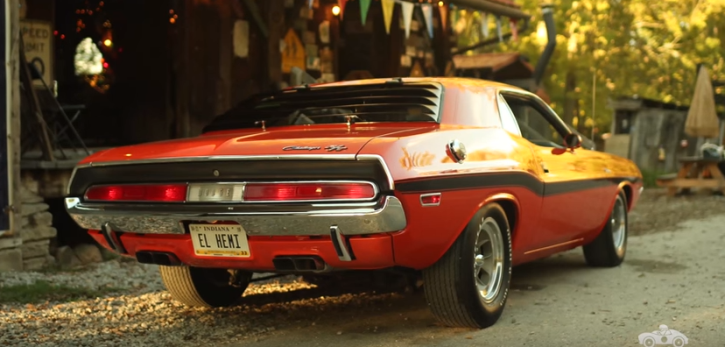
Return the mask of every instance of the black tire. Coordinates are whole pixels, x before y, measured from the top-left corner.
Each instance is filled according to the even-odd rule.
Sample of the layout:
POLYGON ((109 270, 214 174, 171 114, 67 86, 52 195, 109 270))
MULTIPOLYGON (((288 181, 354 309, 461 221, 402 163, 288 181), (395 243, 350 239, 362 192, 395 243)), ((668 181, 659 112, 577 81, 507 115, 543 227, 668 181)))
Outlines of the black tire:
POLYGON ((165 285, 174 299, 188 306, 197 307, 225 307, 233 304, 240 299, 250 282, 252 276, 252 272, 235 271, 236 280, 232 281, 232 275, 227 269, 210 269, 185 266, 159 266, 160 274, 165 285), (229 283, 234 281, 234 285, 229 283))
POLYGON ((624 260, 626 252, 628 233, 628 223, 627 202, 626 195, 620 191, 617 196, 608 221, 598 236, 588 244, 583 246, 583 251, 587 264, 593 267, 615 267, 620 265, 624 260), (617 223, 622 223, 623 227, 622 231, 621 242, 617 245, 616 235, 615 231, 619 224, 617 223), (619 222, 612 222, 616 220, 619 222))
POLYGON ((511 239, 511 233, 507 217, 500 205, 493 203, 482 207, 472 219, 458 238, 446 253, 432 266, 423 270, 423 287, 428 305, 433 313, 440 322, 448 326, 477 328, 482 329, 493 325, 500 317, 505 306, 510 285, 512 264, 511 239), (487 301, 480 293, 477 284, 478 271, 474 270, 474 262, 478 262, 472 250, 480 249, 476 246, 479 233, 486 233, 481 229, 490 227, 494 224, 499 228, 499 240, 490 242, 500 244, 498 256, 501 265, 500 276, 495 276, 500 284, 487 301))

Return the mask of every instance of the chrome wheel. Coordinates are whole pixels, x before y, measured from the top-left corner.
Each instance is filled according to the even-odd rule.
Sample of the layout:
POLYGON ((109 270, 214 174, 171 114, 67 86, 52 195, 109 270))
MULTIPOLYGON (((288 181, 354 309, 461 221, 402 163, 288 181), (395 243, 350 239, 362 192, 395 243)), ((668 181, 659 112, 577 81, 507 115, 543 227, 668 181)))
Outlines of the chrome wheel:
POLYGON ((443 256, 430 267, 423 269, 423 287, 428 305, 438 321, 448 326, 467 327, 479 329, 486 328, 496 323, 501 316, 507 301, 512 272, 511 241, 510 223, 505 210, 499 203, 491 202, 478 210, 443 256))
POLYGON ((484 303, 489 303, 493 301, 501 288, 503 269, 504 248, 502 240, 501 231, 498 224, 495 219, 491 217, 487 217, 481 221, 475 244, 474 255, 474 274, 479 297, 484 303))
POLYGON ((611 215, 611 221, 610 219, 613 241, 615 250, 617 254, 621 255, 624 249, 624 247, 627 229, 626 210, 624 202, 621 198, 617 198, 611 215))

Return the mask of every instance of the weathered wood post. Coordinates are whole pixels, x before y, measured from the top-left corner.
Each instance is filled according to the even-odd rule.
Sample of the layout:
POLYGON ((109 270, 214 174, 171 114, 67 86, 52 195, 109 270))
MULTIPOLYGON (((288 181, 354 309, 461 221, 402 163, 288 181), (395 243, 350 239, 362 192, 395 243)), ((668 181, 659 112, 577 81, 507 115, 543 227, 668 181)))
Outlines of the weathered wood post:
MULTIPOLYGON (((0 229, 0 241, 6 241, 8 247, 0 247, 0 266, 0 270, 22 270, 23 263, 21 250, 13 245, 20 238, 8 236, 17 236, 19 232, 19 219, 21 208, 19 201, 21 180, 20 179, 20 113, 19 60, 19 11, 17 1, 5 1, 0 15, 3 29, 8 28, 10 30, 3 30, 3 76, 3 107, 6 136, 5 155, 2 155, 4 162, 5 172, 2 193, 2 214, 0 229)), ((4 243, 0 242, 0 246, 4 243)))

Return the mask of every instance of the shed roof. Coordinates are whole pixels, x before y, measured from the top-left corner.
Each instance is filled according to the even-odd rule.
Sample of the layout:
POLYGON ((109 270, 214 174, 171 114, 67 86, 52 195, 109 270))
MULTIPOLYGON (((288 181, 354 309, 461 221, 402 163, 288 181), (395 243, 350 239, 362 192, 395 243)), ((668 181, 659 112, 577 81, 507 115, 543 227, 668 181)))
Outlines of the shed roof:
POLYGON ((496 15, 506 16, 515 19, 527 19, 531 16, 520 10, 521 6, 517 4, 512 0, 449 0, 452 4, 477 10, 496 15))
POLYGON ((675 110, 685 111, 689 109, 689 105, 678 105, 673 103, 669 103, 652 99, 638 97, 638 96, 629 97, 627 96, 622 96, 612 100, 612 105, 614 109, 618 109, 651 108, 675 110))
POLYGON ((482 69, 487 68, 491 69, 495 72, 516 63, 521 63, 523 67, 533 72, 533 67, 527 62, 521 59, 521 54, 517 52, 505 52, 501 53, 488 53, 473 55, 456 55, 452 57, 455 68, 460 69, 482 69))

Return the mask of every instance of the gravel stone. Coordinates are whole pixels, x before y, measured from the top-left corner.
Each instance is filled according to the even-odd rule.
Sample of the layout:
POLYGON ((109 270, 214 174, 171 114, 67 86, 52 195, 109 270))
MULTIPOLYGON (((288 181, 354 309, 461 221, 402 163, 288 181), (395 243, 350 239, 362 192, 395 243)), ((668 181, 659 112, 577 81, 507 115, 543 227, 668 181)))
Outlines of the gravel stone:
POLYGON ((73 248, 73 250, 77 257, 83 264, 98 263, 103 262, 103 257, 100 250, 98 246, 90 244, 81 244, 73 248))
POLYGON ((77 267, 83 264, 78 258, 72 248, 65 246, 62 247, 58 248, 56 257, 59 264, 61 268, 65 269, 69 269, 77 267))
POLYGON ((49 205, 41 202, 42 203, 31 203, 23 204, 21 208, 21 217, 31 216, 31 215, 48 210, 49 209, 49 205))
MULTIPOLYGON (((319 317, 310 316, 310 312, 318 312, 320 317, 336 314, 351 320, 357 312, 380 310, 393 300, 399 300, 403 294, 365 291, 352 293, 331 291, 299 280, 292 275, 251 283, 238 306, 227 308, 191 308, 174 301, 164 287, 157 266, 138 263, 125 258, 87 265, 77 272, 12 272, 0 273, 0 288, 18 284, 31 284, 40 279, 55 284, 94 289, 121 288, 122 292, 92 299, 61 303, 49 302, 33 305, 8 304, 0 306, 0 346, 31 345, 35 347, 56 346, 183 346, 218 345, 243 341, 239 345, 261 340, 286 327, 314 326, 319 317)), ((646 234, 672 228, 682 221, 722 212, 723 197, 685 197, 671 198, 661 197, 662 190, 648 189, 630 218, 633 234, 646 234)), ((60 264, 78 266, 80 262, 71 248, 61 247, 58 251, 60 264)), ((358 331, 345 329, 331 330, 330 335, 338 339, 357 335, 358 331)), ((670 297, 672 302, 667 307, 680 307, 681 298, 670 297)), ((527 325, 518 317, 511 320, 512 325, 527 325)), ((371 332, 385 331, 371 325, 366 328, 371 332)), ((607 319, 605 324, 624 324, 607 319)), ((644 299, 642 309, 651 305, 644 299)), ((400 316, 401 320, 408 321, 408 317, 400 316)), ((644 278, 655 278, 654 274, 644 278)))
POLYGON ((670 197, 666 196, 666 190, 661 188, 645 188, 643 193, 635 208, 629 215, 630 236, 640 235, 670 231, 676 229, 678 224, 688 220, 696 220, 703 219, 722 213, 725 202, 725 196, 717 195, 706 195, 699 193, 670 197))
POLYGON ((44 256, 49 254, 49 250, 50 240, 46 240, 34 241, 23 243, 21 247, 22 254, 24 259, 39 257, 44 256))
POLYGON ((43 268, 52 263, 49 262, 50 259, 55 259, 51 256, 47 255, 33 258, 25 259, 23 261, 23 271, 39 270, 43 268))
POLYGON ((23 185, 21 185, 20 194, 20 200, 24 203, 39 203, 44 201, 44 198, 33 192, 23 185))
POLYGON ((57 236, 57 229, 51 226, 39 225, 23 228, 20 234, 24 242, 29 242, 29 241, 49 239, 53 238, 57 236))

